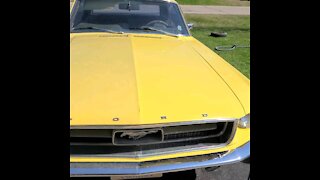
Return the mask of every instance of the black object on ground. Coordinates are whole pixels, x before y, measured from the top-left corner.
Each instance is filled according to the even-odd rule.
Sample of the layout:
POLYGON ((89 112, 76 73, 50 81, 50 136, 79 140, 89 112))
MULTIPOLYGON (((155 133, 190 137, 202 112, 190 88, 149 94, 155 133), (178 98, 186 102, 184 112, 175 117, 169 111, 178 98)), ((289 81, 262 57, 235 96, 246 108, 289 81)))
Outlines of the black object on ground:
POLYGON ((243 163, 250 164, 250 157, 242 161, 243 163))
POLYGON ((250 48, 250 46, 235 45, 231 45, 233 46, 217 46, 216 45, 215 50, 220 51, 229 51, 233 50, 237 48, 250 48))
POLYGON ((210 36, 217 37, 226 37, 227 35, 227 33, 225 32, 211 32, 210 36))
POLYGON ((219 166, 215 166, 213 167, 208 167, 204 169, 208 172, 216 171, 215 170, 221 167, 219 166))

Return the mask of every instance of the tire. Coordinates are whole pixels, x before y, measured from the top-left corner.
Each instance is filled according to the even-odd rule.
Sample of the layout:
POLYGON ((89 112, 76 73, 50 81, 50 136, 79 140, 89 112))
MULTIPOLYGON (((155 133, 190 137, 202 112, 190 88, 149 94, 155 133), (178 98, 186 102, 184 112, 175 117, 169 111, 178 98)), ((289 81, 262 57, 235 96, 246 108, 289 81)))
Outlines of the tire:
POLYGON ((242 162, 246 164, 250 164, 250 157, 246 159, 242 161, 242 162))
POLYGON ((227 35, 227 33, 225 32, 211 32, 210 36, 217 37, 226 37, 227 35))

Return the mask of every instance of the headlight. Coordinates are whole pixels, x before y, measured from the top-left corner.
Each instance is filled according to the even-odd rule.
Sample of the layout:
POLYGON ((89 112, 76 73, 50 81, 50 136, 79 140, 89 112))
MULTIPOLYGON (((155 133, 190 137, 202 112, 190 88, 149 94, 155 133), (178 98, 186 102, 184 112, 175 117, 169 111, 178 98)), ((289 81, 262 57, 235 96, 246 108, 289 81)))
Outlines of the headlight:
POLYGON ((244 117, 239 119, 238 127, 241 128, 250 128, 250 114, 249 114, 245 116, 244 117))

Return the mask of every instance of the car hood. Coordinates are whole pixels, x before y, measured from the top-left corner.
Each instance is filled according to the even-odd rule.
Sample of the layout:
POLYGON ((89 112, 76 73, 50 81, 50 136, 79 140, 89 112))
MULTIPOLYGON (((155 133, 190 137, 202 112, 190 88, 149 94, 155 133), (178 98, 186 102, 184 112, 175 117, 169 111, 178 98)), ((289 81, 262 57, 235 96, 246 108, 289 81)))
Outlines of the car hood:
POLYGON ((242 105, 232 90, 211 64, 200 53, 199 46, 195 47, 193 37, 172 37, 161 35, 114 34, 90 33, 80 33, 70 35, 71 50, 70 67, 70 108, 71 126, 84 125, 132 125, 204 120, 204 119, 237 118, 245 115, 242 105))

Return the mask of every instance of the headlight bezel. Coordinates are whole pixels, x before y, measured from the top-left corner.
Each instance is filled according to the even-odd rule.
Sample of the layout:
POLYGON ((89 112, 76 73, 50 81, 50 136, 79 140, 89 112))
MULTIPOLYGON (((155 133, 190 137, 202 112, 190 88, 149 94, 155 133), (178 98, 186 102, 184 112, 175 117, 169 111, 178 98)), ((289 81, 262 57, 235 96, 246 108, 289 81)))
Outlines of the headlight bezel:
POLYGON ((243 129, 247 129, 250 128, 250 113, 248 114, 243 117, 239 119, 238 123, 238 127, 243 129))

